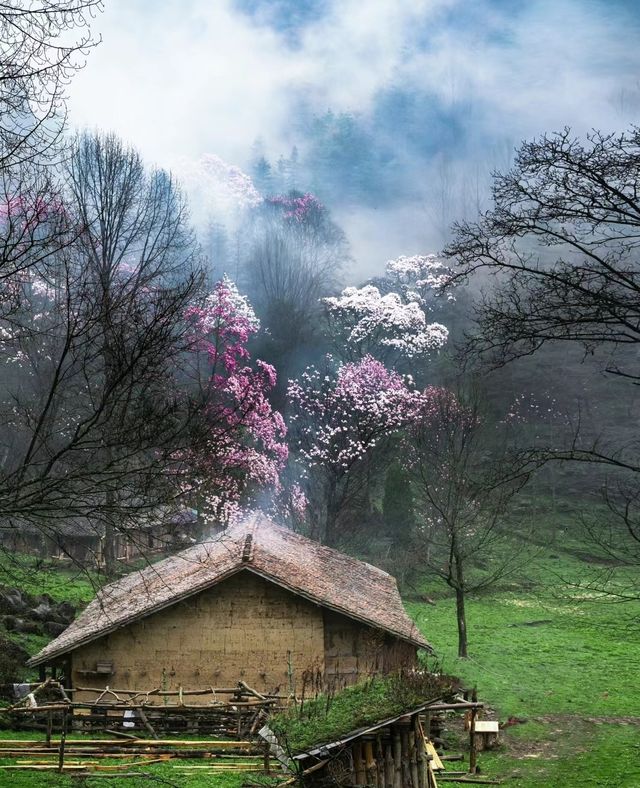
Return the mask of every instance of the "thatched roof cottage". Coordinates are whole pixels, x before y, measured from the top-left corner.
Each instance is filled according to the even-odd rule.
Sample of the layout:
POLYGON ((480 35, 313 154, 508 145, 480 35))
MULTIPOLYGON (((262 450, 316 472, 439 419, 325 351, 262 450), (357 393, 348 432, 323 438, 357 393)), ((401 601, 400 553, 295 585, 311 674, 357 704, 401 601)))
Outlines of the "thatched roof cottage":
POLYGON ((403 609, 395 580, 384 571, 280 527, 259 513, 205 543, 199 544, 104 587, 74 623, 30 660, 30 665, 60 667, 73 687, 116 687, 124 689, 196 689, 212 686, 228 686, 242 679, 259 691, 290 691, 294 681, 299 692, 303 674, 345 686, 363 677, 415 664, 418 648, 431 648, 403 609))

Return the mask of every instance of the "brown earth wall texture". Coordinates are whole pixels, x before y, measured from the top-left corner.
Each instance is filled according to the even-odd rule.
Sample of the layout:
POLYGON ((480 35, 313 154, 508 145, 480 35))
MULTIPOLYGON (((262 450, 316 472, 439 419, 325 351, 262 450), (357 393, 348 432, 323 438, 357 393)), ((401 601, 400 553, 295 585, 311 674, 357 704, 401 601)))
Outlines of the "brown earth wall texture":
MULTIPOLYGON (((72 685, 101 688, 148 690, 202 689, 208 687, 233 687, 241 679, 258 691, 290 693, 292 680, 295 694, 306 694, 331 686, 342 687, 372 675, 415 664, 416 648, 370 627, 321 607, 249 572, 243 571, 209 589, 120 629, 72 652, 72 685), (95 674, 97 663, 112 662, 112 674, 95 674)), ((211 695, 189 697, 189 704, 210 703, 211 695)), ((95 699, 95 694, 76 692, 73 699, 82 702, 95 699)))
MULTIPOLYGON (((304 671, 323 671, 324 638, 322 608, 247 572, 241 572, 212 588, 120 629, 72 652, 72 686, 110 687, 125 689, 192 689, 235 686, 240 678, 259 691, 289 691, 288 651, 295 678, 304 671), (112 661, 112 675, 91 675, 98 661, 112 661)), ((73 700, 89 700, 89 694, 77 693, 73 700)), ((210 696, 199 700, 208 704, 210 696)), ((197 695, 188 702, 198 703, 197 695)))

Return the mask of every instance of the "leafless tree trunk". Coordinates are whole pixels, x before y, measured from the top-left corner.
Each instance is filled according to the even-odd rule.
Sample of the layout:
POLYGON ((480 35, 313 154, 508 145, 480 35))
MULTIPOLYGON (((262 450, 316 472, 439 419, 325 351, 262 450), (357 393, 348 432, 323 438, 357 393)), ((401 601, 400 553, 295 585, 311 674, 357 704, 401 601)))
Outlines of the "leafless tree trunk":
POLYGON ((453 391, 442 390, 436 394, 435 407, 430 407, 426 417, 415 421, 408 432, 407 461, 424 520, 416 536, 416 560, 442 579, 455 594, 458 635, 458 656, 468 657, 468 639, 465 604, 467 595, 490 586, 519 566, 519 551, 512 548, 497 557, 494 549, 507 538, 505 519, 508 503, 526 481, 526 471, 511 462, 503 443, 496 443, 495 426, 491 425, 491 436, 484 425, 478 391, 468 392, 459 384, 453 391), (490 568, 480 572, 472 567, 480 559, 485 560, 490 568))

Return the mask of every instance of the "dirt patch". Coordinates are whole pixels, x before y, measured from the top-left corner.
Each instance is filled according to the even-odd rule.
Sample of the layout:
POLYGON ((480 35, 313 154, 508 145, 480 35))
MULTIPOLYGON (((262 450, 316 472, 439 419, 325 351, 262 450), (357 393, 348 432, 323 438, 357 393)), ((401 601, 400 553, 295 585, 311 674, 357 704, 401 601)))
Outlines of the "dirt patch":
POLYGON ((502 742, 508 754, 515 759, 532 759, 544 761, 561 757, 569 744, 572 755, 586 750, 578 744, 580 738, 575 736, 580 730, 593 725, 633 725, 640 726, 640 717, 634 716, 581 716, 566 714, 536 716, 529 719, 532 722, 542 723, 549 726, 543 737, 530 739, 509 736, 507 728, 502 738, 502 742))

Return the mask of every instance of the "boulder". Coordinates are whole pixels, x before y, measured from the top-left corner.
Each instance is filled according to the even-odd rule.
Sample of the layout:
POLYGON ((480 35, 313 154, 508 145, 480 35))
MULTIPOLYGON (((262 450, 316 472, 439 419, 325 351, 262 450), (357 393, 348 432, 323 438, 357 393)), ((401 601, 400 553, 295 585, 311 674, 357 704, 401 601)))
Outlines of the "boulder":
POLYGON ((17 614, 23 613, 28 607, 28 605, 19 589, 9 587, 5 587, 0 592, 0 613, 17 614))
POLYGON ((24 649, 1 635, 0 636, 0 683, 15 683, 20 682, 23 677, 25 663, 29 655, 24 649))
POLYGON ((43 626, 45 633, 53 637, 55 637, 60 634, 67 628, 66 624, 55 621, 46 621, 43 626))
POLYGON ((54 611, 50 603, 46 601, 42 601, 28 613, 29 617, 41 621, 50 620, 54 615, 54 611))
POLYGON ((72 622, 75 618, 76 614, 76 610, 75 606, 68 602, 62 602, 56 606, 56 610, 57 616, 62 622, 67 624, 72 622))
POLYGON ((13 631, 28 634, 42 634, 42 626, 40 622, 35 621, 24 618, 15 617, 13 623, 13 631))

